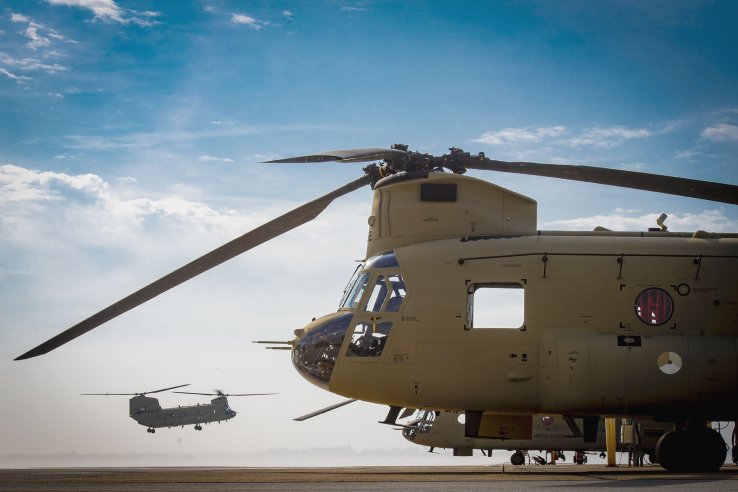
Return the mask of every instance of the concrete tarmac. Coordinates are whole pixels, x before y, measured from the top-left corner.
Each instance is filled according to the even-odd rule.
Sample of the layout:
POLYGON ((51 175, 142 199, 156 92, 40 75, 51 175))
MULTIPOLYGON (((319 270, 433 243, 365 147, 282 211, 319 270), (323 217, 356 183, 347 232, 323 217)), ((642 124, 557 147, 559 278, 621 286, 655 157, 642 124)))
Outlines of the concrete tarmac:
POLYGON ((602 491, 659 487, 665 490, 702 491, 738 490, 738 467, 729 464, 716 473, 668 473, 658 466, 610 468, 600 465, 513 466, 508 464, 499 466, 409 467, 268 468, 88 468, 12 469, 0 470, 0 491, 100 491, 104 492, 139 491, 367 491, 381 490, 388 492, 445 491, 455 492, 499 490, 521 491, 536 488, 552 490, 602 491))

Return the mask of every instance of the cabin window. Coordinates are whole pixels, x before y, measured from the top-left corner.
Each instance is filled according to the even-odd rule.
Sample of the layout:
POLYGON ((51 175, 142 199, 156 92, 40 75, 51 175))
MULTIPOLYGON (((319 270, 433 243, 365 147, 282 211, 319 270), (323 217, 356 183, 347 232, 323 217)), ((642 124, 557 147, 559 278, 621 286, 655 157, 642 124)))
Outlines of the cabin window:
POLYGON ((399 311, 403 300, 406 294, 405 285, 401 275, 399 274, 391 274, 389 275, 380 275, 378 276, 373 289, 365 307, 365 311, 374 312, 384 311, 395 312, 399 311))
POLYGON ((366 322, 358 322, 355 326, 348 347, 346 355, 350 357, 377 357, 381 356, 392 327, 392 322, 381 322, 377 320, 373 320, 366 322))
POLYGON ((483 284, 472 284, 468 291, 467 322, 466 328, 524 329, 524 290, 522 285, 517 283, 485 283, 483 284))

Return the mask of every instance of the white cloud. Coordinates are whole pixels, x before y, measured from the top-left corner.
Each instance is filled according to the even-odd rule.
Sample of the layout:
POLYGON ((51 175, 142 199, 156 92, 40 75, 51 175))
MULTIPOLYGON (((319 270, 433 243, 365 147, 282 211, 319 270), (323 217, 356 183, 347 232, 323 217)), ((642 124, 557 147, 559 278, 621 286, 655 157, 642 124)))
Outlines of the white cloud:
POLYGON ((678 159, 682 159, 690 161, 694 161, 694 158, 701 156, 703 152, 693 149, 686 149, 688 150, 683 150, 675 152, 674 158, 678 159))
POLYGON ((84 8, 91 11, 94 15, 94 19, 106 22, 112 22, 124 24, 134 24, 143 27, 155 26, 160 22, 152 20, 160 15, 158 12, 148 11, 138 11, 130 9, 123 9, 113 0, 45 0, 52 5, 84 8))
POLYGON ((358 6, 343 6, 339 9, 344 13, 351 14, 369 11, 370 10, 366 7, 358 6))
POLYGON ((265 126, 261 127, 253 126, 240 126, 225 124, 214 130, 161 132, 157 133, 137 133, 124 135, 102 136, 70 135, 65 137, 70 143, 67 147, 74 148, 82 148, 96 150, 103 150, 119 148, 139 148, 152 147, 162 142, 221 137, 229 137, 287 131, 329 131, 333 132, 356 131, 356 127, 343 127, 328 125, 299 125, 265 126))
MULTIPOLYGON (((29 39, 27 46, 32 50, 37 51, 41 49, 52 47, 52 40, 70 43, 76 43, 75 41, 68 38, 57 31, 34 21, 25 15, 14 13, 10 15, 12 21, 18 23, 27 23, 25 30, 21 31, 24 36, 29 39)), ((45 50, 43 55, 47 57, 54 56, 59 56, 58 52, 51 50, 45 50)))
POLYGON ((669 123, 661 131, 653 131, 641 128, 629 128, 621 126, 599 127, 585 128, 576 133, 562 125, 542 127, 507 128, 496 131, 488 131, 476 138, 472 139, 472 142, 502 146, 502 145, 513 146, 519 144, 539 144, 554 145, 564 147, 579 147, 584 146, 607 147, 615 147, 627 140, 648 138, 655 135, 669 132, 676 128, 676 125, 669 123))
POLYGON ((245 25, 252 29, 257 30, 261 30, 265 26, 270 24, 266 21, 262 21, 254 18, 245 14, 233 13, 231 19, 233 23, 245 25))
POLYGON ((94 13, 96 18, 111 20, 118 22, 122 22, 123 10, 112 0, 47 0, 50 4, 55 5, 81 7, 90 10, 94 13))
POLYGON ((738 126, 730 124, 715 124, 704 129, 701 133, 701 137, 704 139, 719 143, 738 142, 738 126))
POLYGON ((70 70, 69 68, 63 65, 55 63, 51 64, 42 62, 43 61, 33 58, 14 58, 3 52, 0 52, 0 63, 9 67, 13 67, 25 71, 43 71, 49 73, 53 73, 70 70))
MULTIPOLYGON (((662 214, 658 213, 645 213, 639 215, 637 210, 616 209, 610 215, 599 215, 552 221, 545 224, 547 228, 570 230, 592 230, 598 226, 617 231, 644 231, 657 226, 656 219, 662 214)), ((693 232, 697 230, 704 230, 710 232, 730 232, 738 229, 738 221, 729 219, 725 214, 723 209, 704 210, 699 213, 687 213, 681 214, 667 213, 668 217, 665 222, 669 230, 680 232, 693 232)))
POLYGON ((281 15, 282 15, 282 17, 289 21, 293 21, 294 19, 294 13, 288 10, 284 10, 281 15))
POLYGON ((628 140, 645 138, 653 136, 655 133, 645 129, 632 129, 619 126, 611 127, 598 127, 585 130, 580 134, 569 140, 568 144, 572 146, 583 146, 588 145, 600 147, 613 147, 619 145, 624 141, 628 140))
POLYGON ((198 161, 203 162, 213 162, 211 161, 220 162, 231 163, 236 162, 232 159, 228 158, 220 158, 212 156, 203 155, 198 158, 198 161))
POLYGON ((32 80, 30 77, 18 75, 15 74, 2 67, 0 67, 0 75, 4 75, 5 76, 11 80, 13 80, 19 83, 23 83, 32 80))
POLYGON ((204 204, 172 195, 159 198, 137 195, 130 197, 128 191, 117 190, 115 186, 126 188, 137 181, 133 177, 122 177, 113 186, 95 174, 71 175, 47 171, 38 171, 10 164, 0 166, 0 229, 8 241, 11 237, 17 242, 37 241, 57 233, 57 229, 69 228, 72 232, 63 233, 71 238, 73 230, 84 229, 96 231, 94 236, 81 241, 86 242, 94 241, 103 246, 116 247, 115 243, 122 238, 128 240, 152 226, 158 227, 161 220, 166 218, 166 229, 193 228, 204 230, 218 230, 224 238, 232 236, 243 230, 249 222, 231 211, 219 212, 204 204), (25 234, 10 234, 18 229, 32 231, 25 234), (48 214, 52 214, 56 219, 50 219, 48 214))
POLYGON ((11 21, 14 22, 30 22, 29 18, 21 14, 16 13, 12 13, 11 16, 11 21))
POLYGON ((59 187, 66 188, 94 196, 104 196, 107 186, 98 176, 91 174, 72 176, 63 173, 43 172, 28 169, 10 164, 0 166, 0 203, 17 202, 49 201, 61 198, 59 187))
POLYGON ((472 140, 474 142, 495 145, 501 145, 515 143, 538 143, 542 141, 561 136, 567 132, 566 126, 552 126, 548 127, 532 128, 533 127, 518 128, 507 128, 497 131, 489 131, 472 140))
POLYGON ((29 47, 34 50, 47 47, 51 45, 51 41, 49 38, 39 34, 39 28, 43 27, 34 23, 29 23, 29 24, 25 31, 25 34, 30 40, 28 44, 29 47))

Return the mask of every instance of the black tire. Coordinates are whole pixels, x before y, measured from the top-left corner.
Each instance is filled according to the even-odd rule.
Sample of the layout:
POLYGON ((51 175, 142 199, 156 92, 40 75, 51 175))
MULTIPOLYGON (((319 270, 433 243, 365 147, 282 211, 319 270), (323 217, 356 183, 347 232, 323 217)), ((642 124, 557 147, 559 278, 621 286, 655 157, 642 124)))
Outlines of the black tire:
POLYGON ((719 433, 712 429, 705 427, 694 427, 687 430, 677 430, 666 433, 658 441, 656 447, 656 458, 661 466, 669 471, 692 472, 710 472, 719 470, 724 463, 727 455, 727 447, 719 433))
POLYGON ((517 451, 511 456, 510 460, 511 464, 517 466, 523 465, 525 462, 524 454, 519 451, 517 451))

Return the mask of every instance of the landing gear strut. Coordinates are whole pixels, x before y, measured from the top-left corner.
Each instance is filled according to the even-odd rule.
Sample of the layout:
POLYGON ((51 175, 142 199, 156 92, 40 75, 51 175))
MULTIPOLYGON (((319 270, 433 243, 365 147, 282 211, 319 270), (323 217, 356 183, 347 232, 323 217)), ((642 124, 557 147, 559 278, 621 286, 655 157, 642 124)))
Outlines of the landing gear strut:
POLYGON ((718 432, 705 426, 695 425, 682 430, 677 429, 664 434, 656 444, 656 458, 663 468, 669 471, 685 471, 696 472, 717 471, 724 464, 727 453, 727 446, 718 432))

